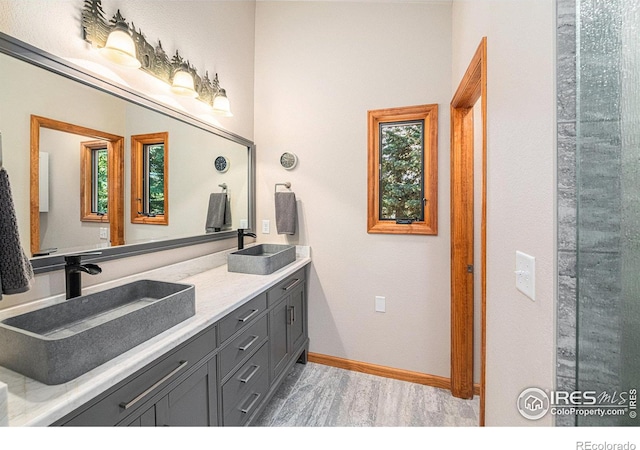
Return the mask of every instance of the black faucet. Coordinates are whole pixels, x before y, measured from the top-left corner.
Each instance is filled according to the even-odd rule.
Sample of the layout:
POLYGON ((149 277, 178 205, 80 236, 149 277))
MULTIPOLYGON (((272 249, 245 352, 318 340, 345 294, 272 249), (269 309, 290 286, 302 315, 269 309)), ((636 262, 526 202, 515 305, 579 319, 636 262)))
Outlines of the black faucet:
POLYGON ((94 253, 89 253, 64 256, 65 262, 66 299, 70 299, 81 295, 82 288, 81 279, 81 273, 84 272, 92 275, 101 274, 102 270, 97 264, 81 264, 82 256, 94 255, 98 255, 101 253, 98 252, 94 253))
POLYGON ((256 238, 257 237, 255 233, 247 232, 246 233, 244 229, 238 229, 238 250, 240 250, 244 248, 244 236, 256 238))

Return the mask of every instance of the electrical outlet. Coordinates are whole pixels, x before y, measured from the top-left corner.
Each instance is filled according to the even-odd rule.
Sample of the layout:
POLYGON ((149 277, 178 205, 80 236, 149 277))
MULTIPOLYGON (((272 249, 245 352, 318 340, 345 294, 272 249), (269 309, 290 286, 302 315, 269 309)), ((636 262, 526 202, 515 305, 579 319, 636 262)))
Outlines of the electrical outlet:
POLYGON ((526 295, 532 300, 535 301, 535 258, 519 251, 516 251, 516 268, 515 272, 516 278, 516 288, 526 295))
POLYGON ((108 228, 104 227, 101 227, 99 230, 99 237, 104 240, 108 239, 108 228))
POLYGON ((375 311, 378 312, 386 312, 386 298, 382 296, 376 296, 375 299, 375 311))
POLYGON ((270 221, 266 219, 262 220, 262 233, 265 234, 269 234, 270 232, 270 221))

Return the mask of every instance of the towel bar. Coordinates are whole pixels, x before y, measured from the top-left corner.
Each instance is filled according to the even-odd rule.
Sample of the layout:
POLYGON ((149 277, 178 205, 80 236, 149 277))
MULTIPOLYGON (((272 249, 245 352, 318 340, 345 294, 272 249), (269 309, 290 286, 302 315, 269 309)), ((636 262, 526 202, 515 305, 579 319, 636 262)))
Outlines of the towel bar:
POLYGON ((291 187, 291 183, 290 182, 286 182, 284 183, 276 183, 275 186, 274 192, 277 192, 277 187, 279 186, 283 186, 288 189, 292 188, 291 187))

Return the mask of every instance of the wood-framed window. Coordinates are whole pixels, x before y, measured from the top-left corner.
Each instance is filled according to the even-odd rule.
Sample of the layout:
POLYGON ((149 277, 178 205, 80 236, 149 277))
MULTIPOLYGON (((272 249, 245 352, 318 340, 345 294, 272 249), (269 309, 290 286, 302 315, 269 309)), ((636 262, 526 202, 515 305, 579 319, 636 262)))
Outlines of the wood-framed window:
POLYGON ((437 138, 438 104, 430 104, 407 107, 393 108, 368 111, 368 233, 437 235, 437 138))
POLYGON ((131 196, 131 222, 145 224, 168 225, 169 221, 168 186, 168 159, 169 141, 168 132, 155 133, 131 136, 132 162, 132 172, 131 181, 132 185, 131 196))
POLYGON ((80 188, 81 214, 81 221, 86 222, 98 222, 109 223, 108 208, 109 187, 108 182, 108 164, 110 145, 109 141, 99 140, 91 141, 81 142, 81 184, 80 188))

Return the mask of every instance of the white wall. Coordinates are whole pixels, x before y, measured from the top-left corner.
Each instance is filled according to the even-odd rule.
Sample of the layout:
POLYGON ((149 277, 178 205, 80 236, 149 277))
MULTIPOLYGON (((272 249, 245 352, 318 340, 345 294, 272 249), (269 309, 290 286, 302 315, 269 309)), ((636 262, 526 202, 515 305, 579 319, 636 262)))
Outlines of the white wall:
POLYGON ((516 407, 517 396, 527 387, 553 388, 554 364, 554 180, 555 168, 554 23, 555 9, 553 0, 455 0, 453 4, 453 88, 456 88, 482 37, 488 36, 488 157, 487 290, 487 352, 486 425, 550 425, 552 420, 549 415, 535 423, 520 417, 516 407), (516 290, 514 271, 516 249, 536 257, 536 302, 531 301, 516 290))
POLYGON ((271 220, 271 235, 258 234, 262 242, 288 241, 312 246, 313 269, 309 286, 310 351, 344 358, 449 377, 450 310, 449 167, 449 106, 451 86, 451 4, 360 2, 264 2, 256 3, 256 45, 255 130, 257 151, 258 232, 262 218, 271 220), (439 236, 367 235, 367 109, 439 103, 439 236), (290 181, 299 203, 299 235, 289 238, 275 234, 274 183, 290 181), (298 154, 299 166, 290 173, 279 166, 279 156, 286 150, 298 154), (374 312, 374 296, 387 296, 387 313, 374 312))

